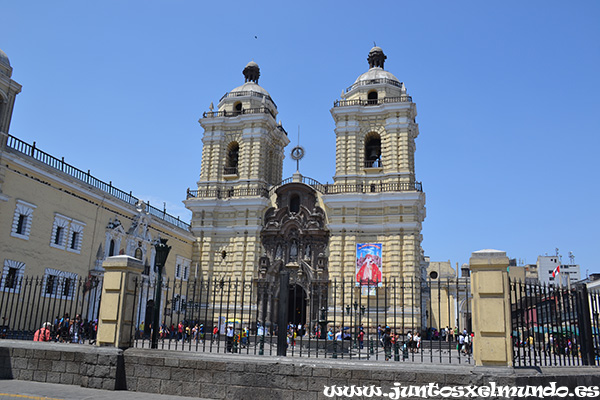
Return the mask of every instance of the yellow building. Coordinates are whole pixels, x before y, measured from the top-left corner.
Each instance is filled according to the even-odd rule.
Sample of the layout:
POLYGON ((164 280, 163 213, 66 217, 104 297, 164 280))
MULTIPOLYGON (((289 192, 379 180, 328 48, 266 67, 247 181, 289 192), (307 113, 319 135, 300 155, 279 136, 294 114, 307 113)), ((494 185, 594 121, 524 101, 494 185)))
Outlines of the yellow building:
MULTIPOLYGON (((470 283, 468 265, 466 264, 461 268, 462 276, 458 277, 457 270, 453 268, 450 261, 440 262, 429 261, 427 256, 426 258, 428 262, 427 271, 427 282, 428 292, 426 296, 427 326, 438 330, 458 328, 459 331, 466 329, 470 332, 472 328, 471 321, 472 307, 471 302, 470 283)), ((458 270, 458 262, 456 267, 458 270)))
MULTIPOLYGON (((269 290, 259 300, 260 320, 276 321, 282 274, 290 274, 289 299, 300 305, 290 320, 296 324, 318 319, 318 311, 327 305, 331 315, 341 310, 332 308, 332 282, 344 280, 351 288, 357 276, 357 244, 371 243, 380 245, 378 272, 383 279, 411 282, 419 289, 425 265, 421 244, 421 229, 425 214, 425 197, 420 182, 416 181, 414 160, 415 144, 419 131, 416 121, 416 107, 402 82, 383 68, 386 57, 380 48, 374 47, 368 55, 369 69, 345 90, 331 111, 336 124, 336 168, 333 184, 324 185, 298 173, 282 182, 283 150, 290 142, 281 123, 277 121, 277 107, 267 90, 259 85, 260 70, 256 63, 250 62, 243 71, 245 82, 223 96, 215 109, 205 113, 199 121, 204 130, 201 171, 197 189, 189 192, 185 204, 192 212, 191 230, 196 239, 192 259, 202 277, 214 279, 236 278, 250 280, 269 290)), ((393 302, 404 318, 421 322, 421 293, 399 291, 392 296, 376 287, 367 293, 378 298, 372 302, 393 302)), ((367 301, 368 296, 358 288, 344 292, 336 304, 350 304, 354 298, 367 301)), ((290 152, 295 160, 301 159, 305 150, 298 145, 290 152)), ((380 322, 397 317, 387 310, 377 317, 380 322)))
MULTIPOLYGON (((12 70, 7 56, 0 51, 0 260, 2 268, 1 292, 11 293, 18 292, 18 280, 25 276, 38 276, 43 279, 41 296, 72 300, 82 279, 103 274, 102 262, 109 256, 123 254, 137 258, 145 264, 144 279, 152 279, 155 273, 153 269, 155 251, 153 245, 159 238, 166 238, 172 248, 165 270, 165 276, 186 281, 192 272, 191 262, 193 237, 187 223, 146 204, 132 195, 113 186, 39 149, 33 144, 26 143, 8 133, 15 97, 22 87, 11 78, 12 70)), ((145 304, 141 304, 138 320, 145 320, 145 304)))

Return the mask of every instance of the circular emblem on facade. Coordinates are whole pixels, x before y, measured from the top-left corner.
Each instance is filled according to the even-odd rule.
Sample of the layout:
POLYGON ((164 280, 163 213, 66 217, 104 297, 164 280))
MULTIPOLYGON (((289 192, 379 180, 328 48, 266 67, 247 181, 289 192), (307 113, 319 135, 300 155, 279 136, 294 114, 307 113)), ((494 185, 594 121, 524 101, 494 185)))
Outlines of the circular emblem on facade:
POLYGON ((291 151, 291 157, 292 159, 297 161, 303 158, 305 154, 305 151, 303 147, 301 146, 295 146, 291 151))

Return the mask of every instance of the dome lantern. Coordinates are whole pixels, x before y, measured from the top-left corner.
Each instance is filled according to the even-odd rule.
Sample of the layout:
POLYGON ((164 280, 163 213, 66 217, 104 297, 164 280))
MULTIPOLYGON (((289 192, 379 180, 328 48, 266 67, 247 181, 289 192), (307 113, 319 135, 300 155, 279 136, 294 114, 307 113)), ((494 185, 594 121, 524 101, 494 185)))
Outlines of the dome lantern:
POLYGON ((260 69, 258 65, 253 61, 250 61, 246 66, 243 71, 243 75, 245 76, 245 82, 251 82, 258 83, 258 80, 260 76, 260 69))
POLYGON ((369 64, 370 69, 371 68, 378 67, 383 69, 385 59, 387 58, 380 47, 374 46, 370 51, 367 59, 369 64))

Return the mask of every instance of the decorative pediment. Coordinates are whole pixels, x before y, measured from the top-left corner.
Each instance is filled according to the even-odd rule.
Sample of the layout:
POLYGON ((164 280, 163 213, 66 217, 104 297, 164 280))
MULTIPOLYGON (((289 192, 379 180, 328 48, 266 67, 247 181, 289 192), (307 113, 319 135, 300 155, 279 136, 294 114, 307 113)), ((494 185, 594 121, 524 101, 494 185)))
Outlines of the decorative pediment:
POLYGON ((278 275, 281 269, 289 269, 292 281, 302 286, 311 281, 318 275, 320 279, 327 275, 327 263, 320 260, 320 267, 316 267, 319 261, 317 254, 327 254, 328 243, 330 234, 326 227, 325 213, 317 204, 317 198, 312 188, 302 184, 294 183, 280 187, 277 191, 277 207, 271 207, 265 212, 263 228, 261 232, 261 241, 266 254, 260 260, 259 272, 261 276, 278 275))

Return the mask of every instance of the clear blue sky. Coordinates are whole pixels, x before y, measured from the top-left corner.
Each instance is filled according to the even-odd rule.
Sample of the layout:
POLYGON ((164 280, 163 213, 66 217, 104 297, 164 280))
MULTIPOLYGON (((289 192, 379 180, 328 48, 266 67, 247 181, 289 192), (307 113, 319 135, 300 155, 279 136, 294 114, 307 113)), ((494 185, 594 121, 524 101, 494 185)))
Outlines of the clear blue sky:
MULTIPOLYGON (((416 170, 427 196, 427 217, 423 225, 425 254, 435 261, 468 262, 471 252, 488 247, 503 250, 511 257, 534 263, 538 255, 552 254, 557 246, 566 263, 571 250, 583 272, 600 272, 600 198, 598 153, 600 146, 600 1, 347 1, 343 2, 179 1, 112 1, 94 2, 70 1, 1 1, 0 46, 10 58, 14 79, 24 86, 16 104, 10 132, 66 161, 161 207, 164 200, 170 213, 190 218, 182 203, 187 187, 194 188, 200 174, 202 129, 196 120, 226 92, 243 83, 242 68, 252 59, 261 66, 260 84, 271 93, 294 145, 300 125, 300 141, 308 153, 300 166, 301 174, 330 183, 335 172, 335 126, 329 111, 343 89, 369 68, 365 59, 375 40, 388 56, 385 67, 403 81, 417 106, 420 135, 417 140, 416 170)), ((287 147, 284 165, 284 179, 296 170, 287 147)))

